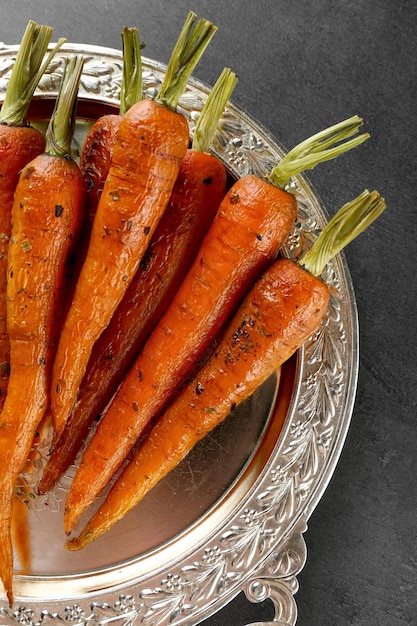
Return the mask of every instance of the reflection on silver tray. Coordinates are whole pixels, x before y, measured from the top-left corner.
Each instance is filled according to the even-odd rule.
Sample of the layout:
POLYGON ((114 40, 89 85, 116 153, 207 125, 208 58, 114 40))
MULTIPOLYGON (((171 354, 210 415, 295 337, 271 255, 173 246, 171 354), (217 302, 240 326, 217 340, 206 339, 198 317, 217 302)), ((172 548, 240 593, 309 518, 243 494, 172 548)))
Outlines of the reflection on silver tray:
MULTIPOLYGON (((277 375, 272 377, 251 399, 201 443, 178 468, 106 536, 79 553, 65 551, 62 518, 63 504, 71 473, 64 477, 53 492, 39 498, 34 493, 48 450, 40 444, 33 467, 21 479, 21 497, 27 499, 32 548, 32 571, 26 575, 15 573, 15 608, 0 607, 0 626, 18 623, 34 626, 42 622, 67 622, 78 626, 111 621, 124 626, 133 622, 155 626, 184 624, 194 625, 218 611, 242 590, 253 603, 272 598, 275 609, 274 624, 294 625, 298 616, 294 597, 297 587, 296 576, 306 561, 303 535, 307 521, 333 473, 348 429, 356 388, 358 356, 358 330, 354 294, 343 255, 330 262, 324 277, 332 292, 328 314, 322 328, 277 375)), ((32 114, 41 120, 56 95, 66 55, 82 54, 86 60, 82 77, 75 151, 81 144, 87 120, 118 107, 122 65, 121 52, 109 49, 68 44, 53 62, 38 88, 32 114)), ((250 172, 264 176, 283 155, 283 148, 262 126, 232 103, 224 116, 212 148, 236 178, 250 172)), ((299 177, 291 184, 299 202, 298 220, 283 253, 295 259, 313 241, 326 221, 326 212, 305 177, 299 177)), ((179 105, 189 121, 191 129, 209 91, 205 84, 192 80, 179 105)), ((150 97, 158 89, 165 66, 144 58, 144 87, 150 97)), ((0 44, 0 100, 4 94, 17 47, 0 44)))

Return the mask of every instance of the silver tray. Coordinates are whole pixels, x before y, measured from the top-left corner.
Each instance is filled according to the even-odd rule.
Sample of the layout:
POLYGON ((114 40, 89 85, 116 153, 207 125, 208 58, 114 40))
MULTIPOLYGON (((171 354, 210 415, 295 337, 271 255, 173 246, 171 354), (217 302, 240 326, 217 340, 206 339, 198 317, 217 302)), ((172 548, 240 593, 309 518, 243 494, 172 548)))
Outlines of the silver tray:
MULTIPOLYGON (((156 626, 185 624, 192 626, 214 614, 243 590, 250 602, 272 599, 275 615, 272 624, 295 625, 298 613, 294 596, 298 587, 296 577, 306 562, 306 548, 303 536, 310 516, 328 484, 338 460, 349 425, 355 396, 358 370, 358 326, 356 305, 349 272, 342 254, 329 264, 324 277, 332 292, 328 314, 320 331, 275 375, 262 386, 255 395, 193 450, 185 461, 108 534, 78 553, 64 550, 63 505, 73 468, 49 495, 36 496, 36 484, 47 456, 47 447, 40 441, 32 467, 22 476, 17 494, 26 503, 31 545, 31 571, 22 575, 16 558, 15 606, 0 605, 0 626, 65 622, 75 626, 109 623, 125 626, 134 623, 156 626)), ((106 48, 66 44, 53 62, 38 88, 30 115, 42 126, 52 109, 66 56, 81 54, 86 58, 80 89, 74 154, 79 150, 88 124, 101 114, 117 110, 122 68, 121 51, 106 48)), ((236 178, 251 171, 263 177, 285 153, 280 143, 256 121, 232 102, 225 113, 212 148, 236 178)), ((301 175, 291 184, 300 204, 297 223, 282 252, 295 259, 312 242, 327 220, 326 211, 307 179, 301 175)), ((189 121, 191 130, 208 94, 209 86, 192 79, 179 105, 189 121)), ((144 57, 144 86, 149 97, 158 89, 166 67, 144 57)), ((4 95, 17 47, 0 44, 0 101, 4 95)))

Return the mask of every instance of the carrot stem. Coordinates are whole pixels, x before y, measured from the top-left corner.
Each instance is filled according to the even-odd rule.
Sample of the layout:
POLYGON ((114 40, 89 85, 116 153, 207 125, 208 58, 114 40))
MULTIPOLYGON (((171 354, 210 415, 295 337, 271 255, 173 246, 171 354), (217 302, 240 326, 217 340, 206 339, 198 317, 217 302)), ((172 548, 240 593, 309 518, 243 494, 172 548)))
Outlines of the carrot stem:
POLYGON ((85 58, 76 56, 66 63, 62 80, 60 91, 45 135, 46 143, 45 152, 53 156, 60 156, 69 158, 71 155, 71 144, 73 136, 76 118, 77 99, 79 84, 85 58))
POLYGON ((311 249, 305 253, 299 262, 306 270, 316 276, 320 275, 329 261, 355 238, 365 230, 387 208, 384 200, 377 191, 370 192, 366 189, 351 202, 344 205, 332 218, 316 240, 311 249))
POLYGON ((143 98, 142 73, 142 68, 141 47, 138 29, 125 27, 122 34, 123 58, 123 68, 121 89, 120 98, 120 115, 124 115, 131 106, 143 98))
POLYGON ((217 29, 210 21, 203 19, 199 19, 193 28, 196 17, 195 12, 189 11, 184 24, 170 58, 163 81, 156 97, 155 101, 164 106, 175 111, 178 105, 179 100, 185 89, 189 78, 207 46, 217 29))
POLYGON ((26 117, 33 94, 40 80, 51 60, 66 39, 61 38, 50 52, 43 64, 42 61, 47 50, 53 30, 51 26, 39 25, 31 19, 28 24, 22 39, 11 74, 0 115, 0 123, 19 126, 26 125, 26 117))
POLYGON ((213 88, 210 92, 195 125, 194 135, 192 144, 192 148, 201 152, 209 152, 213 137, 221 116, 232 93, 237 83, 237 76, 228 68, 224 68, 213 88))
POLYGON ((272 184, 284 189, 290 178, 308 169, 313 169, 317 164, 334 158, 361 144, 370 137, 369 133, 364 133, 352 139, 348 139, 358 132, 363 121, 360 117, 355 115, 343 121, 313 135, 296 146, 285 155, 278 165, 273 168, 269 175, 269 179, 272 184))

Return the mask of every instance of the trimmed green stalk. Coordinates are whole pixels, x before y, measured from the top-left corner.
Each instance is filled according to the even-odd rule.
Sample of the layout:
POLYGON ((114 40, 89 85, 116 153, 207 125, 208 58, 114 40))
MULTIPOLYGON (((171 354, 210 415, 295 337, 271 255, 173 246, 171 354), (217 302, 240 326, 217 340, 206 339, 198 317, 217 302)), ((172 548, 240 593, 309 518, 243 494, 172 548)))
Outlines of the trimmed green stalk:
POLYGON ((361 144, 370 137, 369 133, 364 133, 352 139, 348 139, 358 133, 359 129, 362 124, 363 120, 356 115, 330 127, 310 137, 299 144, 285 155, 278 165, 270 172, 269 179, 271 183, 283 189, 287 184, 290 178, 308 169, 313 169, 317 164, 334 158, 361 144))
POLYGON ((379 217, 386 208, 385 201, 377 191, 370 192, 365 190, 351 202, 344 205, 328 223, 319 236, 309 251, 299 260, 299 264, 312 274, 316 276, 320 276, 328 262, 379 217))
POLYGON ((71 145, 74 132, 76 117, 77 99, 80 80, 84 62, 84 58, 76 56, 71 58, 66 64, 59 92, 51 118, 49 122, 45 137, 46 141, 45 153, 55 156, 71 158, 71 145))
POLYGON ((123 68, 121 89, 120 98, 120 115, 124 115, 129 110, 133 104, 143 99, 142 72, 142 68, 141 47, 138 29, 125 27, 122 34, 123 58, 123 68))
POLYGON ((30 19, 22 39, 11 74, 4 100, 0 113, 0 123, 16 126, 23 126, 27 124, 27 114, 35 90, 40 80, 57 51, 66 40, 61 38, 47 56, 42 64, 53 32, 53 28, 45 25, 39 25, 30 19))
POLYGON ((196 14, 191 11, 188 14, 168 63, 164 79, 160 88, 155 98, 155 101, 175 111, 177 108, 179 100, 185 90, 188 81, 194 69, 212 38, 217 29, 212 23, 204 19, 199 19, 195 25, 196 14))
POLYGON ((220 118, 223 113, 226 106, 237 83, 237 76, 228 68, 224 68, 213 88, 210 92, 195 125, 194 135, 192 144, 192 148, 199 151, 208 153, 220 118))

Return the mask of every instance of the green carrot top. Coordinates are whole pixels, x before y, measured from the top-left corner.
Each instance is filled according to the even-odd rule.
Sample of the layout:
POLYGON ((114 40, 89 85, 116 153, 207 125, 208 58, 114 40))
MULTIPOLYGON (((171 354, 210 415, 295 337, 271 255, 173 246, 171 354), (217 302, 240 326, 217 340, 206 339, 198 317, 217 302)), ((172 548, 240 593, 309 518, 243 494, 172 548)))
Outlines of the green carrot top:
POLYGON ((138 29, 125 27, 122 34, 123 60, 123 64, 122 81, 120 97, 120 115, 124 115, 131 106, 143 98, 142 73, 142 67, 141 46, 138 29))
POLYGON ((356 115, 315 134, 302 142, 288 152, 269 174, 269 179, 271 183, 283 189, 287 184, 290 178, 308 169, 312 169, 318 164, 324 161, 332 159, 361 144, 370 137, 369 133, 364 133, 352 139, 349 139, 358 132, 363 120, 356 115))
POLYGON ((30 20, 23 35, 11 74, 0 114, 0 123, 18 126, 27 125, 26 117, 35 90, 41 78, 45 72, 51 60, 65 41, 61 37, 42 63, 50 41, 53 31, 52 27, 38 24, 32 20, 30 20))
POLYGON ((45 152, 50 155, 59 156, 70 158, 71 154, 71 144, 75 127, 77 100, 79 85, 84 62, 84 57, 73 56, 66 64, 64 71, 60 88, 53 112, 49 122, 45 137, 46 141, 45 152))
POLYGON ((193 28, 196 18, 196 14, 191 11, 188 14, 170 58, 166 71, 164 79, 156 97, 155 101, 173 110, 176 110, 179 100, 185 89, 188 81, 194 69, 217 29, 212 23, 204 19, 199 19, 193 28))
POLYGON ((360 195, 343 206, 334 216, 320 234, 310 250, 299 260, 299 264, 315 276, 320 276, 328 262, 347 245, 368 227, 371 223, 377 219, 386 208, 385 201, 377 191, 370 192, 365 189, 360 195))
POLYGON ((205 152, 209 151, 215 131, 226 106, 237 83, 237 76, 228 68, 224 68, 209 94, 195 125, 194 136, 192 144, 192 148, 198 151, 205 152))

